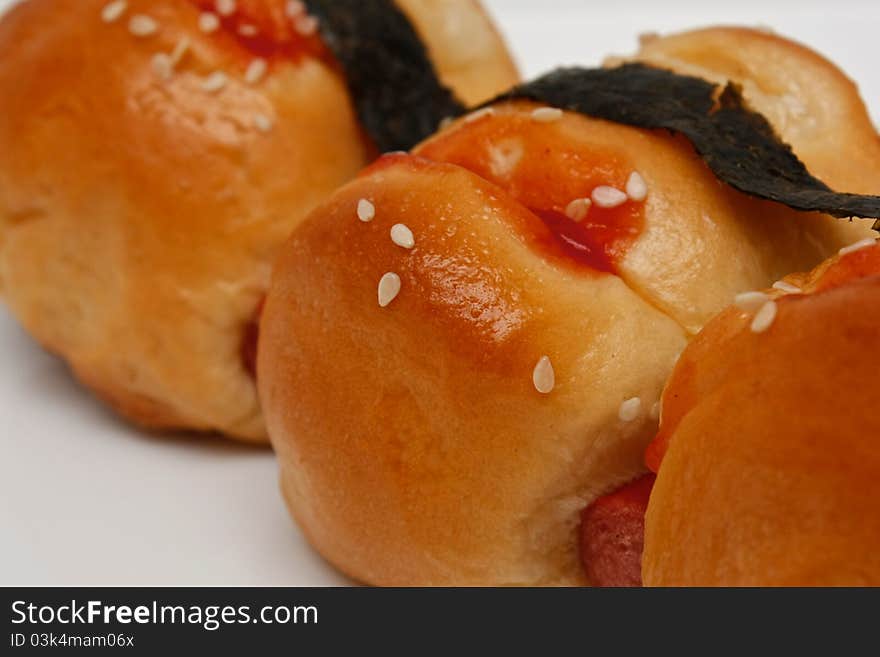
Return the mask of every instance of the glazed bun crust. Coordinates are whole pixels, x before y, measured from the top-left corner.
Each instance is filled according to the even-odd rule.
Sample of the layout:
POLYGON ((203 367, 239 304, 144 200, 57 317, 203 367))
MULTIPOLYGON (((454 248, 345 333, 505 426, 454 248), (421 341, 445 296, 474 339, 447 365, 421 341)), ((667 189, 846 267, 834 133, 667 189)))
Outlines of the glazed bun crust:
POLYGON ((656 401, 664 375, 686 340, 681 329, 634 294, 619 278, 574 270, 536 256, 528 241, 541 222, 497 187, 460 167, 401 155, 381 163, 339 191, 296 231, 277 263, 264 312, 259 354, 259 384, 269 429, 281 465, 283 490, 292 512, 318 551, 355 579, 381 585, 583 584, 576 549, 577 513, 590 498, 632 477, 639 469, 639 453, 653 430, 646 417, 628 424, 616 419, 620 402, 633 395, 656 401), (539 394, 532 382, 532 370, 543 355, 551 356, 557 383, 551 395, 539 394), (377 304, 377 283, 386 271, 399 274, 401 293, 384 309, 377 304), (409 251, 391 242, 389 231, 395 223, 405 223, 415 235, 416 246, 409 251), (359 199, 372 200, 377 217, 366 225, 355 216, 359 199))
MULTIPOLYGON (((198 28, 199 3, 180 0, 131 0, 127 14, 111 24, 101 20, 105 0, 33 0, 17 5, 0 22, 0 258, 0 285, 9 308, 34 337, 68 361, 78 377, 126 417, 149 427, 215 430, 246 440, 266 440, 254 382, 241 358, 242 341, 268 283, 270 264, 278 247, 310 209, 363 167, 373 154, 354 116, 345 85, 317 38, 299 38, 284 20, 283 1, 239 1, 239 12, 262 30, 279 54, 267 56, 268 72, 253 84, 244 75, 256 54, 227 26, 207 35, 198 28), (190 43, 170 80, 161 80, 152 69, 156 53, 170 53, 185 39, 190 43), (159 23, 155 34, 136 38, 128 28, 130 17, 141 12, 159 23), (218 70, 229 76, 225 86, 212 92, 202 87, 207 77, 218 70), (260 127, 260 116, 270 122, 268 133, 260 127)), ((515 80, 498 63, 507 60, 503 46, 475 2, 445 2, 492 54, 484 88, 468 83, 467 96, 483 96, 515 80)), ((441 53, 452 47, 453 30, 447 27, 442 36, 431 36, 431 49, 441 53)), ((418 3, 409 3, 425 30, 446 14, 436 8, 425 18, 418 3)))
POLYGON ((806 292, 777 298, 778 317, 764 334, 750 331, 751 314, 731 307, 712 321, 683 354, 665 390, 661 436, 667 446, 647 511, 643 571, 644 584, 661 586, 880 585, 880 520, 875 510, 880 496, 880 420, 873 411, 878 365, 875 348, 880 330, 880 247, 872 247, 835 259, 809 275, 788 278, 806 292))
POLYGON ((643 473, 643 449, 658 427, 651 409, 691 330, 749 286, 768 286, 796 261, 812 266, 848 241, 852 225, 819 215, 799 215, 779 206, 746 198, 718 183, 682 139, 565 113, 553 122, 535 121, 531 103, 510 103, 462 119, 406 155, 387 156, 316 209, 293 234, 276 263, 262 321, 258 363, 260 396, 280 465, 283 491, 294 516, 320 553, 357 580, 383 585, 584 584, 577 537, 580 513, 592 500, 643 473), (648 198, 609 210, 591 206, 587 218, 591 226, 609 223, 584 243, 605 255, 586 265, 551 232, 569 203, 604 183, 622 187, 634 169, 648 182, 648 198), (531 375, 541 356, 548 356, 555 371, 555 386, 548 395, 537 391, 531 375), (377 284, 390 271, 401 278, 400 294, 382 309, 377 302, 377 284), (409 227, 416 243, 411 250, 393 243, 389 232, 396 223, 409 227), (373 203, 376 217, 365 224, 356 213, 361 198, 373 203), (620 415, 623 401, 640 400, 634 418, 620 415))
MULTIPOLYGON (((663 36, 647 36, 642 38, 640 50, 632 59, 724 84, 731 80, 740 86, 745 98, 753 108, 764 115, 815 176, 839 191, 872 194, 880 193, 880 141, 855 84, 834 64, 816 52, 794 41, 768 31, 738 27, 712 27, 663 36)), ((621 58, 612 58, 608 64, 618 63, 621 58)))
MULTIPOLYGON (((537 106, 527 103, 497 104, 491 117, 463 120, 422 143, 414 152, 434 160, 459 164, 504 187, 510 194, 529 207, 547 208, 562 212, 573 198, 588 197, 597 185, 611 185, 624 190, 629 175, 636 170, 648 186, 641 221, 632 222, 633 235, 627 245, 626 234, 609 250, 616 255, 614 271, 634 290, 694 335, 739 292, 767 286, 791 272, 810 269, 840 248, 872 235, 872 221, 840 221, 826 215, 800 213, 781 205, 749 197, 718 181, 686 139, 661 131, 642 130, 571 113, 547 125, 533 120, 530 112, 537 106)), ((598 207, 591 206, 586 222, 625 223, 626 217, 604 217, 598 207)))

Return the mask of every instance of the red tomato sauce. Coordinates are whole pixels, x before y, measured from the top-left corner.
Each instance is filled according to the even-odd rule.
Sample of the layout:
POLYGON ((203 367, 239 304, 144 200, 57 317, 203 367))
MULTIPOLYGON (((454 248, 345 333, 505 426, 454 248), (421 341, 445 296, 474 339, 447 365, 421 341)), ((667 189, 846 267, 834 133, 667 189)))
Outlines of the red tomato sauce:
POLYGON ((499 186, 516 200, 531 210, 549 230, 550 240, 540 233, 530 236, 536 248, 573 266, 595 272, 618 273, 620 262, 643 230, 645 203, 628 200, 617 207, 603 209, 593 202, 583 220, 576 221, 566 216, 566 208, 574 199, 589 198, 596 187, 611 186, 623 191, 634 168, 625 153, 613 149, 585 148, 551 125, 534 121, 527 112, 499 112, 463 124, 419 146, 414 152, 431 160, 456 164, 499 186))
POLYGON ((332 55, 323 43, 318 33, 303 35, 296 30, 294 20, 285 14, 286 0, 238 0, 235 12, 228 16, 222 16, 216 13, 216 4, 214 0, 189 0, 202 11, 214 13, 220 19, 221 27, 217 30, 241 48, 242 53, 250 57, 259 57, 270 61, 274 59, 298 60, 304 57, 311 57, 329 62, 334 62, 332 55), (249 35, 241 32, 243 26, 252 26, 257 29, 255 34, 249 35))

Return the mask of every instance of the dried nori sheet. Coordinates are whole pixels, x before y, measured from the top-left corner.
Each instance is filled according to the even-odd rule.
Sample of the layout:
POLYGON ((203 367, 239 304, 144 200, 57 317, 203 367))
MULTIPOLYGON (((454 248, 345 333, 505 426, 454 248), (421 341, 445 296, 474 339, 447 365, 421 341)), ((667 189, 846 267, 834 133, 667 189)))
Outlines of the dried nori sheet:
POLYGON ((354 106, 362 125, 381 152, 407 150, 433 133, 443 117, 460 115, 465 108, 439 79, 425 46, 408 19, 392 0, 305 0, 309 13, 320 19, 320 35, 343 69, 354 106))
POLYGON ((597 118, 647 129, 666 129, 684 135, 719 179, 747 195, 781 203, 797 210, 821 212, 838 217, 861 217, 880 218, 880 197, 836 192, 811 175, 789 146, 780 140, 765 117, 749 108, 736 85, 719 86, 699 78, 676 74, 670 71, 634 63, 606 69, 563 68, 516 87, 485 105, 511 99, 529 99, 597 118))

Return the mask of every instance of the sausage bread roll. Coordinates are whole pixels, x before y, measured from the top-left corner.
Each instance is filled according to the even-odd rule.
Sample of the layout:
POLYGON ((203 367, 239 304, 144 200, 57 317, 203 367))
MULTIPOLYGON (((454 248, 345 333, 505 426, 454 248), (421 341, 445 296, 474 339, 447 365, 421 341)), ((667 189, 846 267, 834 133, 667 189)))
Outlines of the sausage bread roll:
MULTIPOLYGON (((524 99, 538 89, 550 96, 558 76, 470 114, 407 153, 386 156, 322 204, 297 229, 284 247, 274 270, 261 325, 259 389, 273 445, 280 459, 282 488, 293 515, 321 554, 357 580, 380 585, 584 585, 592 580, 582 565, 579 538, 581 511, 599 496, 644 472, 643 449, 656 431, 660 391, 688 338, 740 292, 770 285, 786 273, 812 267, 838 249, 874 233, 866 225, 803 212, 738 191, 716 178, 689 140, 664 130, 641 129, 524 99)), ((720 97, 719 112, 711 84, 630 67, 616 72, 561 73, 581 91, 571 106, 642 117, 644 96, 656 110, 683 107, 688 115, 674 123, 718 136, 720 121, 744 119, 761 149, 769 146, 766 123, 720 97), (657 79, 691 96, 673 97, 657 92, 657 79), (693 110, 703 89, 713 93, 702 114, 693 110), (609 80, 646 85, 609 90, 609 80)), ((778 142, 769 150, 782 160, 792 155, 778 142)), ((816 180, 813 199, 827 193, 816 180)))
POLYGON ((746 294, 711 322, 684 352, 664 392, 662 430, 647 452, 648 465, 659 473, 647 509, 642 574, 646 585, 753 586, 880 586, 880 444, 880 421, 873 409, 880 358, 875 355, 880 332, 880 246, 868 241, 848 249, 811 273, 788 277, 771 291, 746 294))
POLYGON ((500 39, 479 4, 470 0, 291 2, 280 0, 29 0, 16 5, 0 22, 0 289, 11 311, 34 337, 69 363, 77 377, 126 417, 148 427, 219 431, 242 440, 266 440, 253 377, 255 318, 276 249, 311 208, 370 161, 385 144, 373 140, 369 129, 382 126, 373 107, 386 110, 405 100, 421 103, 411 117, 436 126, 435 110, 420 92, 431 93, 454 107, 453 96, 434 77, 426 51, 461 103, 474 103, 515 83, 516 73, 500 39), (388 93, 403 82, 411 96, 388 93), (408 84, 416 61, 419 84, 408 84), (399 31, 380 38, 386 24, 399 31), (366 66, 373 61, 388 61, 387 68, 366 66), (391 47, 405 49, 397 59, 391 47))

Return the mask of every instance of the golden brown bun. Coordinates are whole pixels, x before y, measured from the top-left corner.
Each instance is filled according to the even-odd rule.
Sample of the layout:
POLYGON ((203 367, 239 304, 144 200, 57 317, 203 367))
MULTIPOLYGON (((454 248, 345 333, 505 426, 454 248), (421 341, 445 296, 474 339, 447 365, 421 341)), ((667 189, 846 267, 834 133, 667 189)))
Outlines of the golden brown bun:
POLYGON ((477 0, 396 0, 397 4, 406 14, 423 37, 442 80, 456 92, 466 105, 473 106, 507 90, 518 81, 519 75, 517 68, 490 18, 477 0))
POLYGON ((787 278, 806 293, 783 296, 775 291, 778 315, 768 330, 757 335, 750 328, 754 313, 731 307, 714 319, 685 351, 665 390, 661 436, 648 455, 662 461, 647 511, 643 574, 645 585, 735 585, 880 585, 880 442, 880 419, 874 411, 879 361, 876 350, 880 329, 880 245, 834 259, 809 275, 787 278))
POLYGON ((683 332, 614 277, 586 274, 538 257, 523 239, 536 219, 497 188, 460 167, 402 158, 349 183, 297 230, 278 261, 262 321, 258 378, 270 433, 281 461, 284 494, 300 524, 323 556, 357 579, 383 585, 455 585, 569 583, 581 581, 574 548, 575 515, 587 499, 630 477, 651 429, 645 422, 626 424, 615 419, 622 400, 637 395, 655 401, 666 372, 685 343, 683 332), (548 396, 535 391, 531 370, 546 353, 556 366, 556 389, 548 396), (399 296, 384 310, 377 303, 377 281, 389 270, 400 274, 403 286, 399 296), (389 228, 400 221, 414 231, 417 247, 408 252, 390 241, 389 228), (359 198, 373 200, 377 219, 364 225, 354 215, 359 198))
MULTIPOLYGON (((837 67, 818 53, 798 43, 765 30, 736 27, 711 27, 661 37, 651 36, 642 38, 640 50, 632 59, 720 83, 732 81, 740 85, 749 105, 767 117, 783 139, 790 144, 812 173, 836 190, 869 194, 880 194, 880 141, 855 84, 837 67)), ((617 63, 621 58, 612 58, 608 63, 617 63)))
MULTIPOLYGON (((269 58, 267 75, 250 85, 244 76, 255 55, 231 28, 205 35, 198 27, 199 4, 182 0, 130 0, 127 14, 110 24, 101 19, 107 0, 32 0, 16 7, 0 21, 0 204, 0 285, 11 310, 38 340, 68 360, 78 377, 127 417, 143 425, 220 431, 245 440, 266 439, 254 384, 241 359, 242 339, 268 282, 270 263, 279 245, 306 213, 365 164, 371 154, 352 112, 345 85, 316 39, 297 37, 283 15, 283 0, 240 1, 237 20, 254 22, 274 47, 287 42, 287 51, 269 58), (191 41, 171 80, 161 80, 152 69, 155 54, 172 52, 183 38, 191 41), (156 34, 138 38, 129 31, 129 19, 146 13, 159 23, 156 34), (218 70, 229 74, 228 84, 212 94, 201 87, 207 76, 218 70), (275 124, 266 134, 257 125, 261 115, 275 124)), ((486 96, 515 81, 502 44, 476 3, 461 0, 442 3, 482 46, 489 61, 485 70, 476 59, 469 64, 486 74, 482 88, 469 80, 461 92, 470 99, 486 96)), ((432 52, 456 50, 456 32, 443 22, 440 36, 429 34, 432 52)), ((417 3, 407 3, 425 31, 446 14, 437 6, 425 17, 417 3)), ((457 80, 461 62, 444 55, 439 70, 457 80)))
POLYGON ((583 584, 576 537, 579 513, 592 500, 643 471, 642 450, 657 426, 651 408, 692 327, 748 287, 769 285, 795 262, 814 264, 845 242, 851 226, 828 217, 799 215, 779 206, 749 199, 718 183, 685 141, 568 113, 550 124, 532 119, 532 103, 511 103, 461 120, 408 155, 388 156, 330 197, 296 230, 277 261, 262 321, 258 366, 260 393, 274 447, 279 455, 284 494, 300 526, 323 555, 355 579, 383 585, 583 584), (649 182, 646 202, 629 202, 617 210, 590 209, 590 222, 619 221, 626 226, 588 266, 560 244, 536 212, 558 220, 568 203, 603 183, 622 187, 634 168, 649 182), (555 368, 556 388, 542 395, 532 383, 533 367, 546 354, 555 368), (400 294, 384 309, 377 302, 377 283, 389 271, 401 277, 400 294), (399 222, 412 229, 416 247, 408 250, 392 242, 389 230, 399 222), (619 419, 622 401, 638 397, 642 406, 630 421, 619 419), (360 199, 372 201, 376 218, 365 224, 356 216, 360 199))

